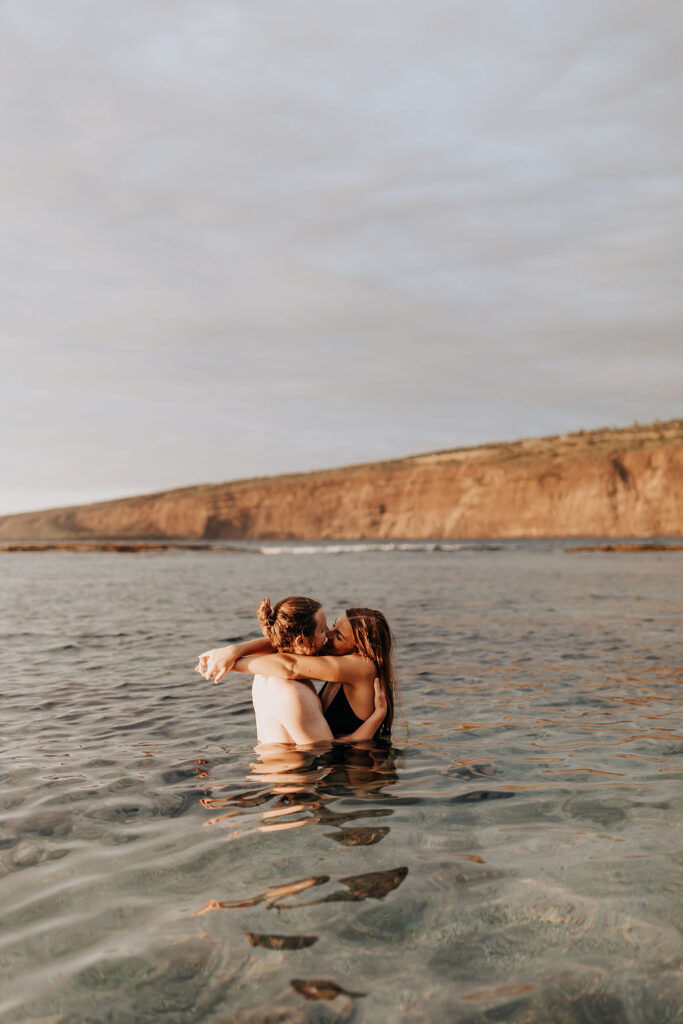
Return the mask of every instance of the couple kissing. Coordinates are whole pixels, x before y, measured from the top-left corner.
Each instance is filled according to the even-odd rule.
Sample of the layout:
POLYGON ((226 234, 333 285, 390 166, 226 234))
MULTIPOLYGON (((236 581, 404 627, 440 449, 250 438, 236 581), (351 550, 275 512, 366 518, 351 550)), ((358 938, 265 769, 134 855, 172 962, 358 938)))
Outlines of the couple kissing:
POLYGON ((334 741, 349 742, 390 738, 397 690, 392 658, 392 634, 385 616, 379 611, 367 608, 349 608, 328 628, 326 615, 321 603, 309 597, 291 596, 278 601, 274 607, 266 597, 259 604, 257 611, 263 637, 209 650, 200 655, 196 670, 206 679, 213 678, 218 684, 229 671, 254 674, 252 693, 259 743, 307 746, 334 741), (311 680, 324 681, 319 695, 311 680))

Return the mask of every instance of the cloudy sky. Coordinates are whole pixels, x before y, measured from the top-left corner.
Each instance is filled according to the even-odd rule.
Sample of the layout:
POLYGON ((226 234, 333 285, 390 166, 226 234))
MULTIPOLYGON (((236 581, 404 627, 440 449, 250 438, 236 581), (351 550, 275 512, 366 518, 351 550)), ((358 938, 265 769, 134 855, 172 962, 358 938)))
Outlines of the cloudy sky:
POLYGON ((255 475, 318 468, 482 442, 681 416, 683 7, 659 0, 187 0, 0 0, 1 213, 0 513, 255 475))

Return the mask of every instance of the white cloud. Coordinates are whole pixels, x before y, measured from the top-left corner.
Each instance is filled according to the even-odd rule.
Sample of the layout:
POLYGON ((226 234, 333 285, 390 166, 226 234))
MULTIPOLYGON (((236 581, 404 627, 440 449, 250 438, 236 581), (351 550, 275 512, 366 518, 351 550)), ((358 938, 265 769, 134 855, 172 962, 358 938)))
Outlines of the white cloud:
POLYGON ((0 421, 13 453, 1 463, 6 511, 41 493, 94 495, 93 488, 148 490, 196 481, 312 467, 492 439, 680 414, 680 289, 675 270, 680 252, 683 145, 675 114, 681 98, 683 16, 675 4, 620 1, 564 6, 540 2, 341 2, 100 2, 13 0, 1 6, 4 138, 0 178, 4 374, 0 386, 0 421))

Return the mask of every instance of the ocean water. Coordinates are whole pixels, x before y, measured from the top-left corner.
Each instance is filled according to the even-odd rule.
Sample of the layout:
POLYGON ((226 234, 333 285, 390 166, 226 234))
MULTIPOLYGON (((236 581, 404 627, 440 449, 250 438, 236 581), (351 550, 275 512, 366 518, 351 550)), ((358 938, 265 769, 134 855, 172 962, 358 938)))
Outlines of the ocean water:
POLYGON ((128 554, 56 552, 1 554, 0 1019, 8 1024, 332 1022, 664 1023, 682 1020, 681 932, 683 727, 681 622, 683 553, 564 554, 562 541, 456 545, 246 545, 239 549, 128 554), (353 603, 383 608, 394 628, 406 728, 396 728, 391 748, 360 747, 258 758, 248 677, 234 674, 217 687, 192 672, 198 651, 255 633, 257 601, 299 592, 319 597, 331 618, 353 603))

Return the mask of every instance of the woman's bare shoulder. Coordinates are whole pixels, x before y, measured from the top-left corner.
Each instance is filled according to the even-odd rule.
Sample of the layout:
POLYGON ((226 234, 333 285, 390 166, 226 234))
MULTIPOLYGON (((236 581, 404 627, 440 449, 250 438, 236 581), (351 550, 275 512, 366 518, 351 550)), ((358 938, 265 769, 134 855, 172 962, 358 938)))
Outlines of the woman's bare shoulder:
POLYGON ((337 663, 337 679, 344 684, 352 686, 369 684, 371 687, 377 673, 375 665, 371 660, 355 652, 346 655, 334 656, 333 660, 337 663))

